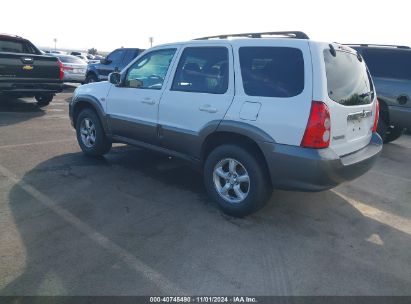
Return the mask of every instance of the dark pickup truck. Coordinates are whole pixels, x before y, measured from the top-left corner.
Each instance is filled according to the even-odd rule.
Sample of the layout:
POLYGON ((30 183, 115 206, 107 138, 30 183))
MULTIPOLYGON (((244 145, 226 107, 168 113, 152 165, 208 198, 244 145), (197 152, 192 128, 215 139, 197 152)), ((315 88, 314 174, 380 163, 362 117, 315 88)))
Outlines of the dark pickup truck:
POLYGON ((60 61, 55 57, 44 55, 29 41, 18 36, 0 34, 0 99, 10 96, 15 97, 35 97, 39 106, 44 106, 49 104, 52 100, 55 93, 61 92, 63 88, 63 84, 62 80, 64 75, 63 67, 60 61))

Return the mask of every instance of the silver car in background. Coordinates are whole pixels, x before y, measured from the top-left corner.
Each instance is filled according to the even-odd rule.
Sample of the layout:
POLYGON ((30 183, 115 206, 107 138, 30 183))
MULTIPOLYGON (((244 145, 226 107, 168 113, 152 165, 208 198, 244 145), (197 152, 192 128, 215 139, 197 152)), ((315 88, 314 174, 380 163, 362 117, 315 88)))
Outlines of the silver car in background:
POLYGON ((62 62, 63 66, 64 74, 63 82, 73 82, 84 83, 86 77, 87 63, 83 60, 75 56, 69 55, 52 54, 56 57, 62 62))

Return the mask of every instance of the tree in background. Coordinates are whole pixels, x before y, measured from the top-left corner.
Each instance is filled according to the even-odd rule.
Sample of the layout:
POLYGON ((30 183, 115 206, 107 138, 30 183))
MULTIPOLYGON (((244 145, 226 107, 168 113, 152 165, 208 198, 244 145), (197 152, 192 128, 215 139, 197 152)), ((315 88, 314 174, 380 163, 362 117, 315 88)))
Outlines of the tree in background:
POLYGON ((88 50, 88 54, 95 55, 97 55, 98 52, 96 48, 91 48, 89 49, 88 50))

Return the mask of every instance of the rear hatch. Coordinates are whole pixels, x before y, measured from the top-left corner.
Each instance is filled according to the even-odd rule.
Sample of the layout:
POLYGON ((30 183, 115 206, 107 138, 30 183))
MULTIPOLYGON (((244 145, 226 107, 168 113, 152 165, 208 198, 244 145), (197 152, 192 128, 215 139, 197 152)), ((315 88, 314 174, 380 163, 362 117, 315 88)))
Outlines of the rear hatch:
POLYGON ((328 105, 331 119, 331 133, 330 146, 338 155, 342 156, 357 151, 369 144, 371 139, 375 113, 375 105, 376 95, 371 78, 364 61, 353 49, 336 45, 335 47, 323 49, 323 56, 325 65, 327 92, 324 101, 328 105))
POLYGON ((0 37, 0 82, 14 82, 12 83, 27 82, 33 83, 40 82, 60 82, 60 68, 57 61, 57 58, 40 54, 38 50, 30 43, 23 39, 15 39, 0 37))

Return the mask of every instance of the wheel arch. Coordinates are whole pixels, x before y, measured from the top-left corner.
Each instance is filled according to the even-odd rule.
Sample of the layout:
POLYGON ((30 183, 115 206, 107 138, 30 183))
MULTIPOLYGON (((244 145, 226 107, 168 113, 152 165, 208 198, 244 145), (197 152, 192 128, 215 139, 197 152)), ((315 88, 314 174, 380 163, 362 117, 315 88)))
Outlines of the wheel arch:
POLYGON ((270 178, 271 183, 271 178, 270 174, 268 170, 268 164, 262 149, 256 136, 251 136, 242 132, 231 130, 217 129, 216 131, 211 133, 205 138, 201 148, 201 162, 203 166, 208 155, 217 147, 224 144, 231 144, 238 145, 244 148, 252 153, 252 154, 257 156, 257 160, 261 162, 262 167, 270 178))
POLYGON ((107 122, 107 118, 105 113, 104 110, 99 102, 95 97, 87 95, 84 96, 80 95, 73 101, 72 110, 72 118, 74 127, 76 126, 77 120, 78 117, 81 111, 87 108, 91 109, 96 112, 97 115, 101 123, 106 134, 106 135, 110 135, 110 130, 107 122))

